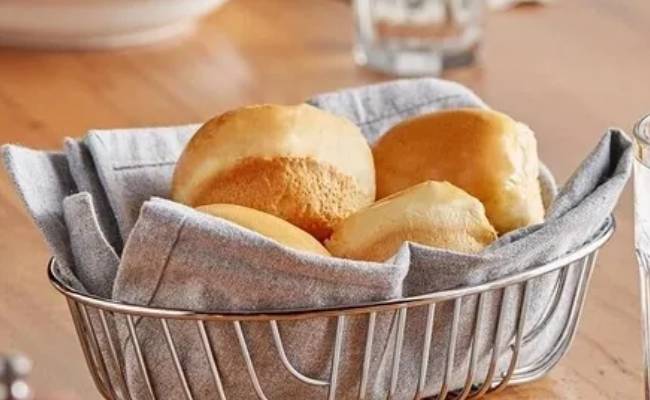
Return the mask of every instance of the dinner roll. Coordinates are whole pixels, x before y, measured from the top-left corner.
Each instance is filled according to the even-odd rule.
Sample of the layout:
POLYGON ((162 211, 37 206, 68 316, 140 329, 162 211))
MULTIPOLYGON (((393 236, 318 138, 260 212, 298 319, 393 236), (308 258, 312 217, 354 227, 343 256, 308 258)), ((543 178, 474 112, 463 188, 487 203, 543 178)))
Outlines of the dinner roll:
POLYGON ((387 197, 364 209, 350 216, 338 225, 326 246, 332 255, 345 258, 372 261, 383 261, 394 255, 403 242, 410 241, 430 246, 464 252, 473 253, 481 250, 496 238, 496 233, 486 217, 484 208, 480 201, 448 182, 427 181, 387 197))
POLYGON ((375 145, 373 151, 377 176, 378 199, 427 180, 445 180, 461 188, 477 198, 484 204, 488 218, 500 234, 543 221, 544 211, 538 178, 539 166, 536 141, 533 132, 525 125, 515 121, 506 115, 492 110, 480 109, 457 109, 426 114, 403 122, 390 129, 375 145))
POLYGON ((292 106, 266 105, 244 107, 224 114, 209 121, 198 130, 184 150, 176 166, 172 186, 172 199, 193 206, 217 203, 238 204, 270 213, 288 221, 321 239, 328 237, 334 225, 353 212, 373 202, 375 198, 375 174, 371 151, 359 128, 349 121, 306 104, 292 106))
POLYGON ((329 255, 329 252, 314 238, 311 235, 286 221, 274 216, 251 208, 230 204, 212 204, 198 207, 197 210, 214 216, 222 218, 274 240, 282 244, 295 249, 322 255, 329 255))

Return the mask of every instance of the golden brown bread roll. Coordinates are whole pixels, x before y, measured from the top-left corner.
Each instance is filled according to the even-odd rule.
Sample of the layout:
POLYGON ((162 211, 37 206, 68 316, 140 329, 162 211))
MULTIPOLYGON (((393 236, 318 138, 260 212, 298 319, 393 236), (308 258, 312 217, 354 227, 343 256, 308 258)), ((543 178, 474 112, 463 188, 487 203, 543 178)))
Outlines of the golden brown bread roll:
POLYGON ((201 127, 188 144, 176 165, 172 187, 172 199, 193 206, 217 203, 238 204, 270 213, 288 221, 321 239, 328 237, 334 225, 351 213, 373 202, 375 198, 375 175, 371 151, 359 128, 349 121, 306 104, 293 106, 265 105, 246 107, 231 111, 209 121, 201 127))
POLYGON ((230 204, 212 204, 198 207, 197 210, 214 216, 222 218, 274 240, 282 244, 292 248, 322 255, 330 255, 328 251, 314 238, 306 232, 284 220, 274 216, 251 208, 230 204))
POLYGON ((345 258, 372 261, 384 261, 394 254, 405 240, 435 247, 470 253, 479 251, 496 239, 496 233, 486 217, 484 208, 480 201, 448 182, 427 181, 385 198, 368 207, 353 214, 338 225, 326 246, 332 255, 345 258))
POLYGON ((506 115, 495 111, 482 109, 458 109, 432 113, 404 121, 389 130, 376 144, 373 149, 377 179, 377 195, 381 198, 427 180, 445 180, 461 188, 477 198, 484 204, 488 218, 497 231, 502 234, 515 229, 543 221, 544 211, 538 178, 539 166, 536 141, 533 132, 525 125, 515 121, 506 115))

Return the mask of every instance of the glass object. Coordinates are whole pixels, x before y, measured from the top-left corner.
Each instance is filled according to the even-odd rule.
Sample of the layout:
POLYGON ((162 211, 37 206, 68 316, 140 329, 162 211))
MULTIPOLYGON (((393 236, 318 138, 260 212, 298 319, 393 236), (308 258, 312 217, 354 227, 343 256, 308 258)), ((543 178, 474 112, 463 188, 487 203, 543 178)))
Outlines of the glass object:
POLYGON ((634 128, 635 161, 634 172, 635 212, 635 248, 639 266, 640 283, 642 306, 644 365, 644 391, 646 400, 650 400, 650 385, 649 381, 650 367, 650 239, 650 114, 639 121, 634 128))
POLYGON ((354 0, 356 27, 355 59, 359 64, 391 74, 404 76, 439 75, 443 69, 471 64, 475 61, 483 27, 484 0, 354 0))

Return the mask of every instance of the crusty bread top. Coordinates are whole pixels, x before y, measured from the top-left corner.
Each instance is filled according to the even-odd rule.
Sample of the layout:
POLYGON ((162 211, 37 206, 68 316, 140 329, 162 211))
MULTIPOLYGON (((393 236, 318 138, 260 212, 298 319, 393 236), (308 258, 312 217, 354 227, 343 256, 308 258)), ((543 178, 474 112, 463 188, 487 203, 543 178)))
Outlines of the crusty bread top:
POLYGON ((230 204, 213 204, 199 207, 198 206, 197 210, 214 216, 222 218, 274 240, 282 244, 292 248, 322 255, 329 255, 329 252, 314 238, 306 232, 284 220, 267 213, 262 212, 251 208, 230 204))
POLYGON ((277 216, 304 230, 320 240, 324 240, 330 236, 334 227, 338 222, 359 209, 372 204, 374 198, 367 196, 360 190, 354 178, 340 173, 332 166, 319 163, 312 159, 300 158, 276 157, 272 159, 254 158, 244 160, 234 167, 205 183, 205 190, 200 191, 195 200, 197 204, 230 203, 252 208, 277 216))
POLYGON ((196 197, 203 188, 202 184, 209 181, 217 175, 235 166, 241 161, 258 158, 271 159, 275 157, 308 158, 334 167, 343 174, 354 178, 361 190, 369 197, 375 199, 375 180, 372 154, 365 139, 356 125, 346 119, 339 117, 306 104, 292 106, 274 105, 263 105, 244 107, 228 112, 205 123, 192 138, 184 150, 176 166, 172 186, 172 199, 192 206, 196 197))
POLYGON ((479 201, 462 190, 447 182, 426 181, 385 198, 350 216, 338 225, 326 246, 334 256, 373 261, 383 261, 394 254, 402 243, 408 240, 431 246, 466 252, 476 252, 481 250, 496 238, 496 232, 487 219, 483 205, 479 201))
POLYGON ((377 178, 377 193, 380 198, 427 180, 446 180, 468 192, 483 202, 489 219, 500 233, 543 221, 544 212, 538 179, 539 169, 536 141, 532 132, 528 127, 499 112, 482 109, 456 109, 432 113, 404 121, 391 129, 378 141, 373 149, 377 178))

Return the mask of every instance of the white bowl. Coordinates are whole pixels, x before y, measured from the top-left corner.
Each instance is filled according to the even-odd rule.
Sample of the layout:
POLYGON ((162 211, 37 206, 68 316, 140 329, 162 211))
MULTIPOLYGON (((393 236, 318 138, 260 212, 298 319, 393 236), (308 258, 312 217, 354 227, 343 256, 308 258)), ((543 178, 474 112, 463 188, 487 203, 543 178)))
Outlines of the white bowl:
POLYGON ((0 0, 0 45, 73 49, 108 48, 146 44, 179 35, 191 29, 198 18, 219 7, 226 0, 0 0))

